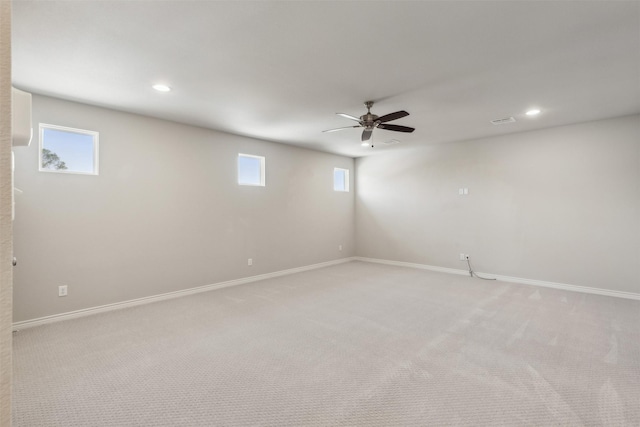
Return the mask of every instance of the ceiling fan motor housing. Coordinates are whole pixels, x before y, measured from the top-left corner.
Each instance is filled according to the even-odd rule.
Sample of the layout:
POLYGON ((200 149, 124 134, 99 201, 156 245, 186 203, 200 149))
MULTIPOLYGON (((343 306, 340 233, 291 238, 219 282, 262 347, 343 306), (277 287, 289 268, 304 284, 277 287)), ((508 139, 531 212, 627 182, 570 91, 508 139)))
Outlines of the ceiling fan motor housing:
POLYGON ((376 120, 380 117, 374 114, 368 113, 360 117, 361 122, 362 126, 368 129, 373 129, 376 125, 376 120))
POLYGON ((365 106, 368 110, 366 114, 360 117, 361 123, 361 125, 367 129, 368 130, 372 130, 375 126, 375 121, 379 116, 375 115, 370 112, 370 108, 374 105, 374 101, 366 101, 365 106))

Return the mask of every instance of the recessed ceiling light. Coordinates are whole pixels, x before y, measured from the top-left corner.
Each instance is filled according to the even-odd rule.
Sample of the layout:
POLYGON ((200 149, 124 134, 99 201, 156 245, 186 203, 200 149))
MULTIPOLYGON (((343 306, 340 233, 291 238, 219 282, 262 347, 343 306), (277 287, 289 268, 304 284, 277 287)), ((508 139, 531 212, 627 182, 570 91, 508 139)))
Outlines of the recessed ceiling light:
POLYGON ((538 109, 531 109, 526 112, 526 115, 530 116, 534 116, 539 114, 542 111, 538 109))
POLYGON ((162 84, 156 84, 152 86, 156 91, 163 92, 167 92, 171 91, 171 88, 169 86, 162 84))

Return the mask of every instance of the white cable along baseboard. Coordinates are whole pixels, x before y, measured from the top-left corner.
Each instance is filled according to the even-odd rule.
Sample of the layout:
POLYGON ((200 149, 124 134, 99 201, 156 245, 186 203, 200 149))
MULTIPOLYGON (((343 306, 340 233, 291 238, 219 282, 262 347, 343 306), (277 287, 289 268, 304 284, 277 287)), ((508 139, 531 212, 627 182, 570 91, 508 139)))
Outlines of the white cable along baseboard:
MULTIPOLYGON (((640 300, 640 293, 636 293, 597 288, 537 280, 499 275, 482 272, 476 272, 485 277, 494 278, 499 281, 521 284, 545 287, 570 291, 594 294, 636 300, 640 300)), ((469 276, 469 272, 466 270, 441 267, 421 264, 362 257, 354 257, 354 260, 398 266, 422 269, 445 273, 469 276)))
POLYGON ((63 313, 13 323, 13 329, 18 330, 70 319, 116 310, 166 300, 203 292, 272 278, 321 268, 348 262, 353 261, 353 257, 339 259, 285 270, 284 270, 211 284, 183 290, 171 292, 114 303, 63 313))

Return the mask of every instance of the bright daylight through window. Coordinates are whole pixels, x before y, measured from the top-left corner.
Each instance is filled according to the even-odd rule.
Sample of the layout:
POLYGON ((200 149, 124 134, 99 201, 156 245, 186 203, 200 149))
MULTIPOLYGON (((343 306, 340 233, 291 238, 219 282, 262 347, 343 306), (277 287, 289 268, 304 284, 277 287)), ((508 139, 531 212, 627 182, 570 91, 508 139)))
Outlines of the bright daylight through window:
POLYGON ((240 185, 259 186, 265 186, 265 157, 245 154, 238 154, 238 182, 240 185))
POLYGON ((40 124, 39 170, 46 172, 69 173, 93 175, 98 175, 98 132, 70 128, 45 124, 40 124))
POLYGON ((349 192, 349 170, 340 168, 334 168, 334 191, 349 192))

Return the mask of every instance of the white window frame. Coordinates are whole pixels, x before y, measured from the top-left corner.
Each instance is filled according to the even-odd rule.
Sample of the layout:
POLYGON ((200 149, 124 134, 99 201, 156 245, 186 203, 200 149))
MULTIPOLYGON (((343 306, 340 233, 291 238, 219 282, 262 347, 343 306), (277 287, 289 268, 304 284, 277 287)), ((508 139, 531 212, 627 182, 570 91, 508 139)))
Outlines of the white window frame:
POLYGON ((350 184, 349 169, 335 167, 334 169, 333 176, 333 190, 337 192, 349 192, 350 190, 350 184), (335 175, 337 171, 340 171, 344 173, 344 180, 345 188, 343 189, 337 190, 335 187, 336 182, 335 181, 335 175))
POLYGON ((39 126, 39 133, 38 170, 41 172, 85 175, 92 175, 96 176, 99 175, 99 132, 55 125, 40 123, 39 126), (93 172, 84 172, 65 170, 48 169, 42 168, 42 157, 44 134, 45 129, 49 129, 92 136, 93 140, 93 172))
POLYGON ((266 162, 264 156, 254 155, 249 154, 239 153, 237 159, 236 165, 237 167, 237 180, 238 184, 243 186, 266 187, 266 177, 265 168, 266 162), (240 172, 239 163, 241 157, 259 159, 260 161, 260 184, 248 183, 240 183, 240 172))

